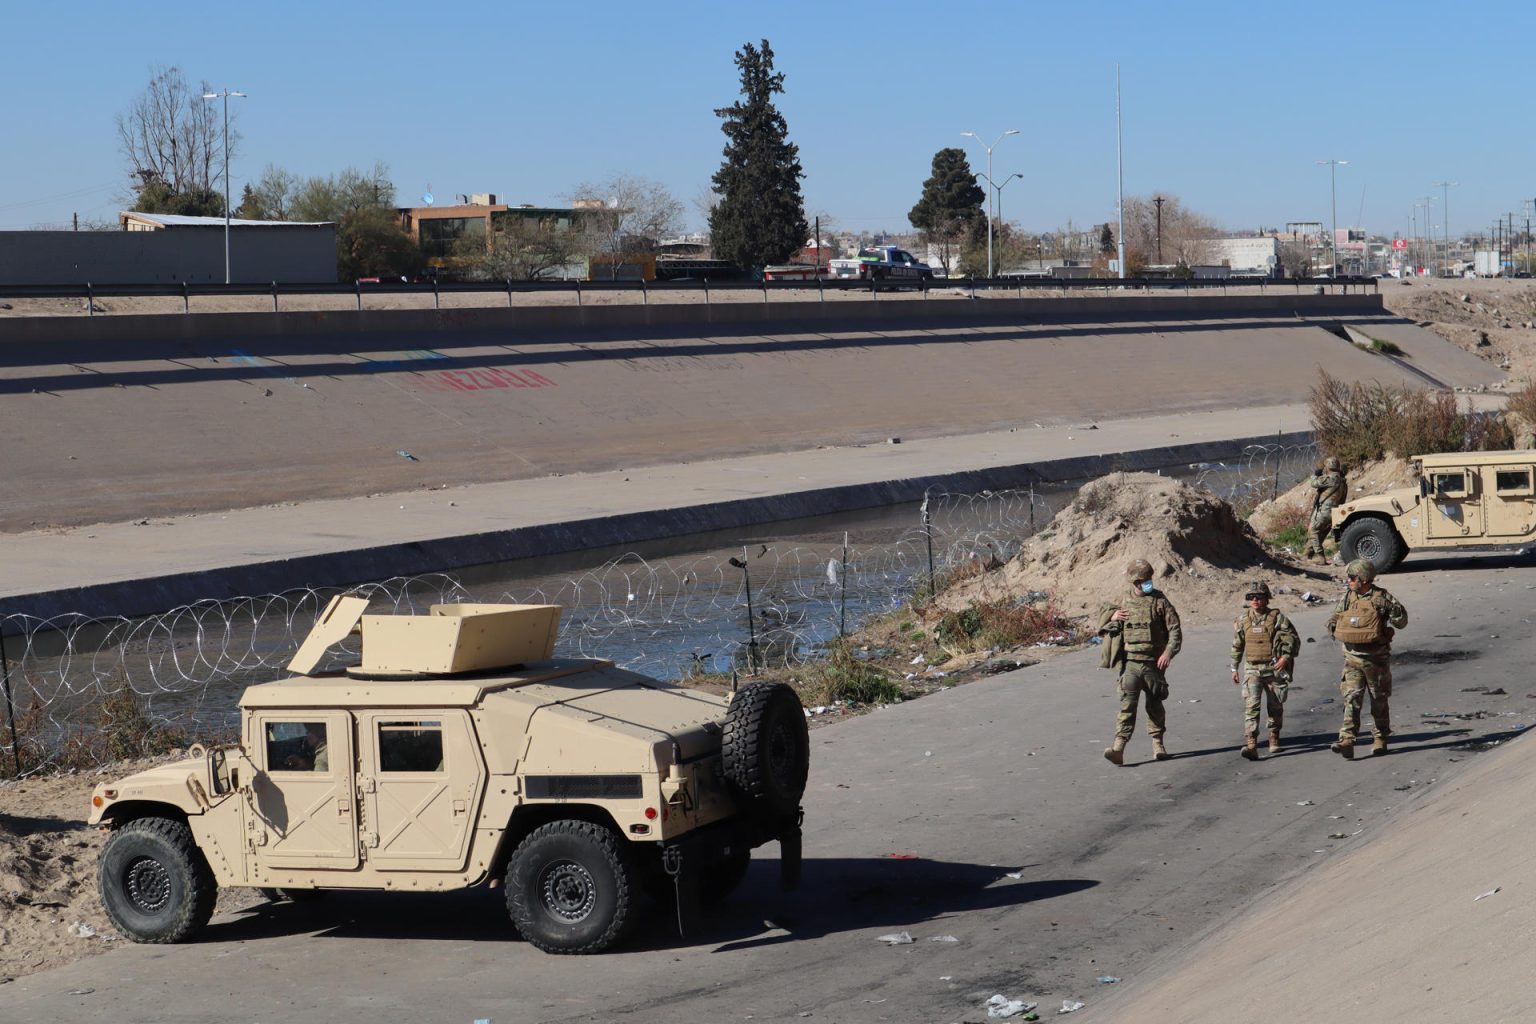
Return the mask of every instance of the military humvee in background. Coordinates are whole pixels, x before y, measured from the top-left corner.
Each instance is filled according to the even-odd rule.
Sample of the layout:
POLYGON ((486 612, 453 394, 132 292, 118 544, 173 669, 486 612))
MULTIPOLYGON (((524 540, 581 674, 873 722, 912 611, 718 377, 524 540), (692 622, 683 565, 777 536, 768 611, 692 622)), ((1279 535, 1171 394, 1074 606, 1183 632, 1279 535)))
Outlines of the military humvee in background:
POLYGON ((1536 530, 1535 451, 1511 451, 1426 454, 1411 460, 1419 479, 1418 486, 1350 500, 1333 509, 1332 532, 1345 562, 1364 557, 1384 572, 1398 565, 1410 550, 1457 549, 1526 543, 1536 530))
POLYGON ((321 889, 426 891, 504 885, 511 920, 527 941, 548 952, 583 953, 606 949, 633 923, 638 892, 692 902, 722 899, 745 877, 752 848, 778 840, 785 886, 799 882, 801 810, 810 751, 804 711, 794 690, 782 684, 750 683, 728 698, 662 682, 595 660, 551 659, 561 610, 556 606, 436 604, 427 615, 365 615, 366 598, 341 595, 330 602, 281 681, 252 686, 242 695, 240 745, 189 750, 189 758, 95 788, 89 822, 111 829, 100 858, 99 889, 106 911, 120 932, 139 942, 179 942, 192 936, 209 920, 220 885, 300 892, 321 889), (337 671, 317 672, 330 647, 360 632, 362 662, 337 671))

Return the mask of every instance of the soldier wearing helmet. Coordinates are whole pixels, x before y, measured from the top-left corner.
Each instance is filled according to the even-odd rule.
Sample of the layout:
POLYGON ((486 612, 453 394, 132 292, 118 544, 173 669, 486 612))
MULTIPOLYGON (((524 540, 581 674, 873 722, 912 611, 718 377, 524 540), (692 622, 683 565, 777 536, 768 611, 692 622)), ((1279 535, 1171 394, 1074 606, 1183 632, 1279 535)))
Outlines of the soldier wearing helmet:
POLYGON ((1258 760, 1257 740, 1261 695, 1265 697, 1268 726, 1268 749, 1271 754, 1279 753, 1284 704, 1291 679, 1295 656, 1299 648, 1299 637, 1294 626, 1284 614, 1268 607, 1272 592, 1264 580, 1254 580, 1246 587, 1245 600, 1248 606, 1235 621, 1232 648, 1232 682, 1241 686, 1244 699, 1244 745, 1241 755, 1250 760, 1258 760))
POLYGON ((1123 765, 1123 752, 1133 733, 1140 700, 1145 699, 1147 721, 1156 760, 1166 760, 1169 756, 1162 740, 1166 729, 1164 702, 1170 692, 1164 672, 1183 644, 1179 616, 1169 599, 1152 584, 1153 568, 1145 559, 1135 559, 1125 568, 1130 586, 1125 595, 1101 608, 1098 629, 1106 644, 1101 666, 1119 669, 1119 711, 1114 739, 1103 755, 1115 765, 1123 765))
POLYGON ((1344 664, 1340 687, 1344 705, 1343 720, 1337 742, 1330 748, 1347 759, 1353 759, 1355 739, 1359 732, 1362 703, 1369 693, 1373 729, 1372 756, 1379 756, 1387 753, 1387 737, 1391 734, 1389 700, 1391 692, 1390 644, 1396 630, 1407 625, 1407 612, 1403 605, 1382 588, 1375 586, 1376 568, 1368 559, 1356 559, 1347 565, 1348 589, 1336 606, 1328 624, 1329 634, 1343 646, 1344 664))
POLYGON ((1308 480, 1308 484, 1315 490, 1309 522, 1307 546, 1304 557, 1316 557, 1325 564, 1328 560, 1324 545, 1332 523, 1332 509, 1345 501, 1347 496, 1347 481, 1339 460, 1330 455, 1308 480))

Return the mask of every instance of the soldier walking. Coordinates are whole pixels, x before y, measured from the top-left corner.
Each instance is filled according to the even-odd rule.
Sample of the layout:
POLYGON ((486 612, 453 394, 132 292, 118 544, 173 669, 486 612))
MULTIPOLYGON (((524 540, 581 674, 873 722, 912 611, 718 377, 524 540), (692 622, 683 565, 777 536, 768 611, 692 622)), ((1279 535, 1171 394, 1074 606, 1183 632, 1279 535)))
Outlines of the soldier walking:
POLYGON ((1326 565, 1328 561, 1325 549, 1325 541, 1332 524, 1331 515, 1333 508, 1345 501, 1347 496, 1347 481, 1337 457, 1329 456, 1324 461, 1321 468, 1308 478, 1308 483, 1315 491, 1309 523, 1307 545, 1304 557, 1316 557, 1326 565))
POLYGON ((1338 740, 1330 749, 1352 760, 1365 694, 1369 694, 1373 728, 1372 756, 1379 756, 1387 753, 1387 737, 1391 734, 1389 700, 1391 693, 1390 645, 1396 630, 1406 626, 1407 612, 1403 605, 1386 591, 1373 585, 1377 570, 1370 560, 1356 559, 1346 567, 1348 591, 1338 603, 1328 622, 1329 634, 1343 646, 1344 663, 1340 687, 1344 705, 1343 718, 1338 740))
POLYGON ((1164 702, 1170 689, 1163 673, 1182 647, 1182 633, 1178 614, 1169 599, 1152 584, 1152 565, 1139 558, 1128 565, 1129 591, 1117 603, 1105 605, 1100 612, 1098 631, 1105 639, 1106 650, 1101 665, 1119 668, 1119 709, 1115 738, 1103 754, 1112 764, 1123 765, 1123 753, 1134 730, 1139 700, 1145 699, 1148 732, 1152 740, 1155 760, 1162 761, 1170 757, 1162 741, 1166 729, 1164 702))
POLYGON ((1282 612, 1269 608, 1270 588, 1264 580, 1254 580, 1244 594, 1249 606, 1235 621, 1232 648, 1232 683, 1241 685, 1244 702, 1244 746, 1241 753, 1248 760, 1258 760, 1257 741, 1261 694, 1265 699, 1268 722, 1268 753, 1280 752, 1283 709, 1299 644, 1299 636, 1294 626, 1282 612))

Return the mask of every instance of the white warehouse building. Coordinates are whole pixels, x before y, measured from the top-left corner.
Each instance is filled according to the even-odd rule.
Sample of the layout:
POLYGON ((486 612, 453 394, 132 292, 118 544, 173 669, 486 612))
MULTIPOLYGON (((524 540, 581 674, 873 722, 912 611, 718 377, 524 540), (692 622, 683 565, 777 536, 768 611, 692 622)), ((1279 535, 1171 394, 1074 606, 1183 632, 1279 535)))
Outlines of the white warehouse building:
POLYGON ((1232 275, 1274 277, 1280 265, 1278 240, 1271 236, 1222 237, 1209 240, 1209 263, 1228 266, 1232 275))

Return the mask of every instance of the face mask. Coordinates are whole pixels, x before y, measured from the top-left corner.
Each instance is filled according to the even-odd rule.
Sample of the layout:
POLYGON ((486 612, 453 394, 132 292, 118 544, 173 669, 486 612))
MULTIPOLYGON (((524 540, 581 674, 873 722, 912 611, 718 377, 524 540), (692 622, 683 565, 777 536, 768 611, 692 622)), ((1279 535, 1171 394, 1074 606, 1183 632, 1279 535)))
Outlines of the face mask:
POLYGON ((1154 584, 1149 580, 1147 581, 1143 581, 1139 586, 1142 593, 1147 594, 1151 594, 1154 589, 1154 584))

